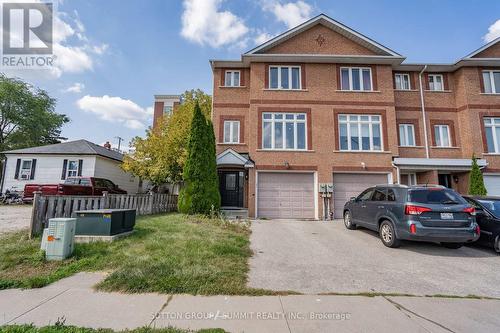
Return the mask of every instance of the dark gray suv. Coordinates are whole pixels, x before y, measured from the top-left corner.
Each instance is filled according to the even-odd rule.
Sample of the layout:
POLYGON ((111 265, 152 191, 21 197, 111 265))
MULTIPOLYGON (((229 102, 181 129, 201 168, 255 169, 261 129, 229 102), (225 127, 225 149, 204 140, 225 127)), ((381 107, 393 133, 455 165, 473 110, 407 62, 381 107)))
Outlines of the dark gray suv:
POLYGON ((357 197, 352 199, 345 204, 343 215, 346 228, 352 230, 359 226, 378 231, 383 244, 389 247, 400 247, 400 240, 407 240, 439 242, 444 246, 450 248, 460 248, 464 243, 476 241, 479 237, 480 231, 475 219, 475 209, 453 190, 440 186, 427 186, 379 185, 365 190, 357 197))

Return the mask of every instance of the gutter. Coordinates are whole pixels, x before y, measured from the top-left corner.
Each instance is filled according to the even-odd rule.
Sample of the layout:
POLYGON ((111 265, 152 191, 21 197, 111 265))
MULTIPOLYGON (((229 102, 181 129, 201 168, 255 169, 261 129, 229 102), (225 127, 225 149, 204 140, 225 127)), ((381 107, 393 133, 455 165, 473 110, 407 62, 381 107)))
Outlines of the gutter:
POLYGON ((424 65, 424 67, 419 73, 419 80, 420 96, 422 112, 423 125, 424 133, 424 139, 425 145, 426 157, 428 160, 430 156, 429 153, 429 148, 427 130, 427 126, 425 109, 424 94, 422 80, 422 75, 425 71, 427 69, 427 65, 424 65))

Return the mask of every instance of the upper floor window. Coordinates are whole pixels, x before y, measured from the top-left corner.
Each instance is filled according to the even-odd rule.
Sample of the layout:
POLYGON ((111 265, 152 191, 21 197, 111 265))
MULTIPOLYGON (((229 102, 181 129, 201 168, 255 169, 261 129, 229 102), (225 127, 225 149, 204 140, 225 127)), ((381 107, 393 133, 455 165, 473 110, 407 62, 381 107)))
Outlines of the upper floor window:
POLYGON ((31 160, 22 160, 21 165, 19 178, 23 180, 27 180, 31 178, 32 166, 33 160, 29 159, 31 160))
POLYGON ((410 75, 408 74, 396 73, 395 76, 395 86, 396 90, 409 90, 411 89, 410 82, 410 75))
POLYGON ((450 133, 449 126, 447 125, 434 125, 435 145, 438 147, 451 147, 450 133))
POLYGON ((339 115, 340 150, 353 151, 382 151, 382 143, 381 116, 377 115, 339 115))
POLYGON ((225 86, 230 87, 236 87, 240 86, 240 71, 225 71, 225 86))
POLYGON ((69 162, 68 160, 67 177, 76 177, 78 174, 78 161, 74 160, 70 160, 69 162))
POLYGON ((360 91, 372 91, 372 75, 371 68, 351 67, 343 67, 340 69, 341 77, 341 90, 360 91))
POLYGON ((399 129, 400 145, 403 146, 415 146, 415 134, 414 125, 412 124, 401 124, 399 125, 399 129))
POLYGON ((232 121, 224 121, 224 143, 232 144, 236 144, 240 142, 240 122, 231 120, 232 121))
POLYGON ((434 91, 443 91, 444 89, 444 84, 443 75, 441 74, 429 74, 428 77, 429 86, 429 90, 434 91))
POLYGON ((483 71, 482 74, 483 74, 484 90, 485 93, 489 93, 500 94, 500 71, 495 71, 492 70, 488 71, 483 71))
POLYGON ((269 89, 285 89, 301 90, 301 66, 269 66, 269 89))
POLYGON ((492 118, 488 117, 484 118, 484 122, 485 130, 488 152, 491 153, 500 153, 500 118, 492 118))
POLYGON ((164 116, 165 115, 171 115, 173 108, 172 106, 166 105, 165 105, 163 109, 164 116))
POLYGON ((306 113, 263 113, 262 148, 267 149, 300 150, 305 150, 307 146, 306 123, 306 113))

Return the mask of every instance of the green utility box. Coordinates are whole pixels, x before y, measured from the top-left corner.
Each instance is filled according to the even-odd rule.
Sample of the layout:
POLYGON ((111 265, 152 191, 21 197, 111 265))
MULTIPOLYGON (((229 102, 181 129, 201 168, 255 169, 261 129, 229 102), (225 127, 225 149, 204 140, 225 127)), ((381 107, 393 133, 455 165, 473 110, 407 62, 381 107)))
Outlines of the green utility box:
POLYGON ((132 231, 135 225, 136 217, 136 209, 102 209, 98 210, 75 211, 75 214, 77 219, 76 226, 76 235, 108 236, 110 236, 132 231))

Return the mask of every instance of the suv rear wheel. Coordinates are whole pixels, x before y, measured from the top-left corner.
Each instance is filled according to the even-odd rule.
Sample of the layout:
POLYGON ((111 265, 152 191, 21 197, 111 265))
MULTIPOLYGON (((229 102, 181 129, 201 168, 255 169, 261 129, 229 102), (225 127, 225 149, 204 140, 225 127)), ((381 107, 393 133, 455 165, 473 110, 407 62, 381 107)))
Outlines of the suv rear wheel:
POLYGON ((356 228, 356 226, 352 221, 351 215, 349 211, 346 211, 344 214, 344 224, 347 229, 351 230, 355 230, 356 228))
POLYGON ((500 235, 498 235, 495 240, 494 247, 495 251, 500 254, 500 235))
POLYGON ((462 247, 463 245, 463 243, 441 243, 442 246, 449 249, 458 249, 462 247))
POLYGON ((383 244, 388 247, 392 248, 396 248, 400 246, 401 242, 400 241, 396 236, 393 224, 386 220, 381 223, 379 230, 379 234, 383 244))

